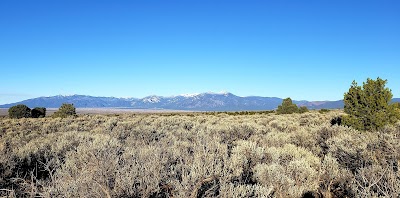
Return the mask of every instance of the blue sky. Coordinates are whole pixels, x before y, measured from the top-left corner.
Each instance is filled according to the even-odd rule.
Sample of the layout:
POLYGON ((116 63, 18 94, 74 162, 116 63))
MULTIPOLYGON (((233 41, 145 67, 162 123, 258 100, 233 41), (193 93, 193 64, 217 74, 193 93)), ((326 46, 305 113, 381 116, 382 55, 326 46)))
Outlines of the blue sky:
POLYGON ((0 67, 2 83, 0 87, 0 104, 14 102, 33 97, 57 95, 82 94, 97 96, 142 97, 153 94, 166 96, 189 93, 228 91, 240 96, 258 95, 263 96, 290 97, 297 100, 341 100, 353 80, 363 83, 368 77, 388 79, 388 86, 396 97, 400 97, 400 1, 375 0, 350 1, 346 0, 320 1, 276 0, 272 1, 204 0, 167 1, 163 0, 113 1, 98 0, 94 1, 61 0, 57 1, 13 1, 0 1, 0 67))

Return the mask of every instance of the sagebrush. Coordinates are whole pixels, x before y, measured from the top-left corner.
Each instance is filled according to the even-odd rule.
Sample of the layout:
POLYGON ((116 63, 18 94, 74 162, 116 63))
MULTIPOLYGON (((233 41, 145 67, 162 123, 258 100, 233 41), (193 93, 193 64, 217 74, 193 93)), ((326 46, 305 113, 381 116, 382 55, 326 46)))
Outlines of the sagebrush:
POLYGON ((220 197, 304 197, 308 196, 321 197, 398 197, 400 192, 400 174, 398 170, 400 147, 400 123, 385 127, 378 131, 369 131, 361 133, 357 130, 344 126, 332 125, 331 120, 342 115, 342 111, 332 111, 322 114, 315 111, 299 114, 278 115, 271 113, 252 115, 230 114, 167 114, 81 115, 77 117, 32 119, 33 118, 11 119, 0 119, 0 196, 17 197, 220 197))

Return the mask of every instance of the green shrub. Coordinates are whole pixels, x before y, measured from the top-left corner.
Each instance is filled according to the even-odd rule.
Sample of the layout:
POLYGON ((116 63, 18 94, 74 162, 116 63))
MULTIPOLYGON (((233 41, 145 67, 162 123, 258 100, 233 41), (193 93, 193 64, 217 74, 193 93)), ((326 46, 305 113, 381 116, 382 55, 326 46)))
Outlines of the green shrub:
POLYGON ((32 118, 42 118, 46 116, 46 108, 44 107, 34 107, 36 108, 32 109, 31 114, 32 118))
POLYGON ((301 106, 298 111, 300 112, 298 113, 302 113, 309 112, 308 108, 305 106, 301 106))
POLYGON ((277 114, 290 114, 298 112, 298 108, 297 105, 292 102, 291 98, 287 98, 282 101, 282 105, 279 105, 277 110, 277 114))
POLYGON ((19 119, 20 118, 27 118, 31 117, 31 109, 25 105, 21 104, 13 106, 8 109, 8 113, 10 118, 15 118, 19 119))
POLYGON ((385 87, 387 80, 383 80, 379 78, 375 80, 368 78, 366 83, 364 82, 362 87, 357 85, 357 84, 354 80, 348 92, 344 96, 344 110, 348 115, 343 117, 343 124, 347 125, 359 130, 376 130, 380 129, 386 125, 395 123, 397 119, 395 105, 388 105, 393 96, 390 89, 385 87))
POLYGON ((400 103, 394 103, 390 105, 394 112, 397 119, 400 119, 400 103))
POLYGON ((53 117, 57 117, 64 118, 72 116, 76 116, 76 109, 73 104, 69 104, 65 103, 59 108, 59 110, 53 114, 53 117))
POLYGON ((332 111, 328 109, 320 109, 319 112, 322 113, 326 113, 332 111))

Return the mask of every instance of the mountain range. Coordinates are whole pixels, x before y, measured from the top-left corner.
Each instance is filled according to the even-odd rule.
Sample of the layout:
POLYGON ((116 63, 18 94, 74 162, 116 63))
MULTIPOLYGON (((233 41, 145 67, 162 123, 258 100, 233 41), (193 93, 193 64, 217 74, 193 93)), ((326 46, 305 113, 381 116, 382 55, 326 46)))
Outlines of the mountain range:
MULTIPOLYGON (((9 104, 0 105, 0 108, 8 108, 17 104, 24 104, 31 108, 36 107, 56 108, 60 107, 62 103, 71 103, 78 108, 121 108, 144 109, 159 109, 182 110, 207 111, 226 111, 257 110, 272 110, 277 108, 282 102, 282 98, 272 97, 261 97, 257 96, 241 97, 228 92, 222 93, 217 93, 207 92, 209 93, 191 94, 186 94, 175 96, 166 97, 153 95, 142 98, 127 98, 105 97, 99 97, 84 95, 73 95, 65 96, 61 95, 48 97, 40 97, 9 104)), ((295 101, 293 102, 300 106, 306 106, 311 109, 330 108, 343 108, 343 101, 295 101)))
MULTIPOLYGON (((228 92, 222 93, 217 93, 207 92, 209 93, 191 94, 186 94, 175 96, 166 97, 153 95, 142 98, 127 98, 105 97, 99 97, 84 95, 76 95, 62 96, 62 95, 47 97, 40 97, 9 104, 0 105, 0 108, 8 108, 17 104, 24 104, 31 108, 37 107, 56 108, 60 107, 64 103, 71 103, 78 108, 120 108, 143 109, 156 109, 200 111, 236 111, 269 110, 276 109, 282 102, 283 98, 271 97, 264 97, 256 96, 240 97, 228 92)), ((333 101, 307 101, 303 100, 299 101, 294 100, 293 102, 299 106, 305 106, 310 109, 320 109, 324 108, 329 109, 336 109, 343 108, 344 105, 343 100, 333 101)), ((400 98, 394 98, 393 102, 400 102, 400 98)))

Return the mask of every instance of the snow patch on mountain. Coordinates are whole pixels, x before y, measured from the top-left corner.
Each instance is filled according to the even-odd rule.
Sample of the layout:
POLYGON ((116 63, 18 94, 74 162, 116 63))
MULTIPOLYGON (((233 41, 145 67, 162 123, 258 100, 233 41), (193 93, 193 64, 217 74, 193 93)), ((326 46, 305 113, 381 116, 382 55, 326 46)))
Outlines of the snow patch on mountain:
POLYGON ((203 94, 219 95, 229 95, 230 93, 231 92, 224 91, 221 91, 217 92, 207 92, 203 94))
MULTIPOLYGON (((154 95, 143 98, 131 98, 127 97, 123 98, 107 97, 99 97, 84 95, 59 96, 33 98, 15 103, 0 105, 0 108, 8 108, 14 105, 22 103, 32 108, 37 107, 58 108, 64 103, 72 103, 78 108, 101 108, 105 107, 110 108, 114 107, 117 108, 155 109, 161 109, 188 110, 211 111, 215 111, 268 110, 276 109, 282 102, 282 98, 270 97, 261 97, 255 96, 247 97, 237 96, 231 93, 224 91, 219 92, 213 92, 184 94, 167 97, 154 95)), ((330 108, 343 108, 343 101, 298 101, 293 102, 299 106, 306 106, 311 109, 330 108)))
POLYGON ((201 95, 201 93, 190 93, 186 94, 181 94, 177 96, 187 97, 187 98, 191 97, 195 97, 201 95))
POLYGON ((150 97, 143 98, 143 102, 148 103, 159 103, 161 101, 161 97, 157 96, 148 96, 150 97))

